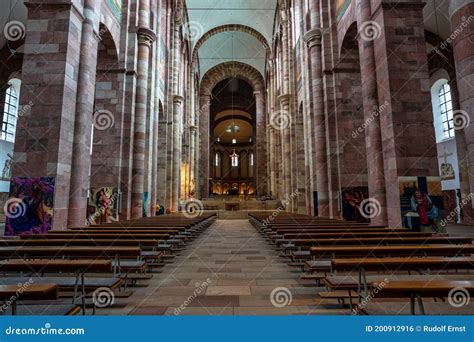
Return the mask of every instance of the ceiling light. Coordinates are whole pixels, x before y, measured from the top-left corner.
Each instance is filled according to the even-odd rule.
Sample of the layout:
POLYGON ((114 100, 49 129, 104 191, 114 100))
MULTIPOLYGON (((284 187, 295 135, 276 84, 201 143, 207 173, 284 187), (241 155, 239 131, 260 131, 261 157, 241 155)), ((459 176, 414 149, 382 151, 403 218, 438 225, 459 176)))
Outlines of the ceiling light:
POLYGON ((233 139, 232 140, 232 144, 236 144, 237 142, 235 138, 233 139))
POLYGON ((236 133, 240 132, 240 127, 234 123, 230 125, 226 128, 226 132, 229 133, 236 133))

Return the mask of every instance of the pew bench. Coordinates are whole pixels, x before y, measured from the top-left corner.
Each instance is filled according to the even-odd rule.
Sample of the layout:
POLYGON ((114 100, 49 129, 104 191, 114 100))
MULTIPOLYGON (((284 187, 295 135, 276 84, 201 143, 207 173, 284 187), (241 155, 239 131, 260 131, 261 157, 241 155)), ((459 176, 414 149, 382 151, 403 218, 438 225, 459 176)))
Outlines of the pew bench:
MULTIPOLYGON (((5 302, 4 306, 11 306, 12 315, 17 315, 17 300, 24 300, 31 299, 40 301, 45 300, 58 299, 58 287, 56 284, 46 283, 37 284, 33 283, 19 283, 15 284, 5 284, 0 285, 0 301, 5 302)), ((3 306, 2 309, 3 312, 3 306)))
MULTIPOLYGON (((419 313, 425 316, 425 311, 423 303, 423 298, 445 298, 452 294, 453 289, 463 289, 466 295, 470 296, 474 295, 474 281, 448 280, 423 281, 420 280, 416 281, 393 281, 384 285, 381 291, 377 294, 377 298, 410 298, 410 311, 412 315, 416 315, 416 304, 418 304, 419 313)), ((378 282, 373 282, 372 287, 380 286, 378 282)))

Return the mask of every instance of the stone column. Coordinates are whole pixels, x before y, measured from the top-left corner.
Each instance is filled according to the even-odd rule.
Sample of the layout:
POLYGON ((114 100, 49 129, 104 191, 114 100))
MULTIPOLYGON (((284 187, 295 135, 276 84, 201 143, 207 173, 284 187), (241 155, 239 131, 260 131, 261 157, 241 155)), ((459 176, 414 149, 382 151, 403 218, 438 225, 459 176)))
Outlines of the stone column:
POLYGON ((265 107, 265 101, 264 96, 261 91, 255 91, 254 93, 256 104, 256 153, 254 162, 256 163, 256 174, 255 174, 257 182, 255 188, 257 195, 262 195, 265 193, 266 185, 266 172, 265 168, 266 150, 266 144, 265 107))
POLYGON ((131 218, 135 219, 143 217, 143 205, 145 158, 147 105, 148 97, 148 75, 150 52, 151 47, 156 38, 154 32, 147 28, 150 22, 141 16, 149 10, 149 0, 140 0, 140 25, 142 25, 137 32, 138 36, 138 43, 137 84, 135 108, 134 139, 132 178, 132 199, 131 218))
MULTIPOLYGON (((321 43, 321 33, 319 28, 315 28, 304 35, 304 39, 307 44, 309 52, 308 57, 311 68, 311 82, 313 101, 313 117, 314 121, 313 125, 315 142, 314 140, 316 162, 315 160, 316 174, 316 187, 318 203, 317 213, 321 217, 329 217, 329 211, 328 173, 327 164, 326 126, 325 118, 324 105, 324 93, 322 76, 321 43)), ((319 10, 319 6, 318 9, 314 8, 310 9, 313 11, 319 10)), ((313 0, 311 4, 318 2, 313 0)))
MULTIPOLYGON (((282 64, 283 74, 282 95, 278 98, 280 105, 280 114, 289 124, 281 130, 282 136, 283 186, 283 190, 282 199, 285 201, 289 199, 290 195, 293 191, 291 188, 291 176, 292 166, 291 162, 292 158, 291 153, 291 126, 292 116, 290 112, 290 107, 291 95, 289 94, 290 88, 290 81, 289 50, 288 42, 289 38, 289 11, 284 8, 281 12, 281 28, 282 36, 281 41, 283 62, 282 64)), ((290 202, 287 207, 287 211, 292 211, 294 203, 290 202)))
POLYGON ((384 158, 388 226, 393 227, 401 226, 399 177, 414 176, 439 176, 436 143, 431 102, 430 80, 426 50, 423 10, 426 2, 413 0, 400 2, 382 1, 372 12, 371 24, 377 33, 373 36, 367 34, 367 30, 361 31, 365 39, 373 41, 374 47, 376 76, 377 78, 379 111, 384 158))
MULTIPOLYGON (((364 116, 365 122, 370 122, 365 129, 365 133, 367 153, 367 165, 369 196, 380 208, 379 214, 371 219, 371 224, 376 225, 387 225, 387 208, 385 186, 384 158, 382 145, 380 119, 380 105, 378 99, 374 47, 373 41, 365 39, 364 34, 358 34, 357 38, 358 40, 360 61, 361 77, 364 116)), ((370 1, 356 0, 356 8, 357 24, 359 28, 364 27, 365 23, 371 21, 371 12, 370 1)))
POLYGON ((85 19, 82 26, 82 31, 80 51, 80 61, 78 79, 78 83, 74 131, 74 138, 72 156, 70 189, 68 213, 68 227, 75 227, 84 226, 87 213, 87 199, 90 182, 89 175, 91 164, 90 148, 91 144, 92 122, 94 107, 98 44, 99 39, 98 35, 100 4, 92 0, 86 0, 84 4, 84 11, 85 19))
MULTIPOLYGON (((281 131, 282 137, 282 142, 283 182, 283 190, 282 199, 286 201, 289 199, 290 195, 293 191, 291 187, 291 131, 289 126, 281 131)), ((289 111, 290 105, 290 95, 281 95, 279 98, 280 103, 281 115, 289 117, 291 115, 289 111)), ((292 207, 286 209, 289 211, 292 207)), ((292 206, 289 203, 288 206, 292 206)))
POLYGON ((178 212, 179 202, 181 171, 181 143, 182 141, 180 125, 181 125, 182 110, 182 106, 184 98, 180 95, 173 95, 173 121, 172 138, 173 144, 172 169, 171 210, 173 212, 178 212))
POLYGON ((29 105, 31 109, 18 118, 16 139, 14 153, 13 177, 55 177, 53 229, 66 229, 68 224, 68 208, 70 192, 70 175, 71 171, 77 95, 82 27, 84 19, 80 1, 74 7, 72 2, 35 0, 24 2, 28 10, 28 23, 25 38, 22 74, 22 87, 19 101, 20 107, 29 105))
POLYGON ((194 125, 193 125, 189 127, 190 131, 190 163, 189 167, 190 181, 190 191, 194 191, 194 196, 196 196, 196 188, 197 186, 195 176, 196 154, 196 135, 198 127, 194 125))
POLYGON ((200 170, 199 175, 201 182, 201 198, 209 198, 209 177, 210 179, 209 167, 210 163, 209 158, 210 148, 209 144, 210 134, 210 109, 211 95, 201 95, 200 100, 199 132, 200 146, 200 161, 199 166, 200 170))
MULTIPOLYGON (((459 96, 459 107, 454 116, 455 127, 457 127, 456 135, 456 139, 458 143, 458 156, 462 155, 464 158, 459 159, 461 179, 461 192, 464 200, 470 195, 474 194, 474 158, 473 154, 474 148, 474 75, 473 69, 474 61, 474 0, 451 0, 449 11, 451 23, 451 33, 459 32, 451 42, 454 52, 454 57, 456 69, 457 89, 459 96)), ((464 220, 465 224, 474 222, 474 218, 473 207, 474 201, 471 200, 471 207, 466 206, 463 208, 464 220)))

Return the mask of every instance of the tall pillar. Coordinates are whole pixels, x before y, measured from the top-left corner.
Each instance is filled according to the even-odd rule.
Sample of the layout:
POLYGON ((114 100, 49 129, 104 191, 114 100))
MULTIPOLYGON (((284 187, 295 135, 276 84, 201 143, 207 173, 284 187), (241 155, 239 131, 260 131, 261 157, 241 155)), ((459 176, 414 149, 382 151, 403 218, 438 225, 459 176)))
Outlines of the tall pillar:
POLYGON ((209 144, 210 134, 210 109, 211 95, 201 95, 200 100, 199 130, 200 148, 199 176, 201 183, 200 187, 201 191, 201 198, 208 198, 209 196, 210 161, 209 158, 210 148, 209 144))
POLYGON ((151 47, 157 36, 148 28, 149 22, 148 14, 150 9, 149 6, 149 0, 140 0, 140 27, 137 33, 138 37, 138 46, 137 81, 135 111, 133 160, 132 175, 132 199, 131 218, 134 219, 143 217, 144 195, 144 181, 146 137, 147 108, 148 94, 148 72, 151 47))
POLYGON ((192 191, 195 198, 196 194, 196 189, 197 187, 195 175, 196 153, 196 135, 198 127, 194 125, 193 125, 189 127, 190 131, 190 161, 189 170, 190 188, 190 192, 192 191))
MULTIPOLYGON (((319 217, 329 217, 329 211, 328 173, 327 164, 326 126, 325 118, 324 105, 324 93, 322 76, 321 43, 321 33, 319 28, 313 23, 314 28, 303 36, 306 42, 309 50, 308 57, 311 68, 311 82, 313 101, 313 120, 315 153, 316 159, 315 164, 316 170, 316 186, 318 205, 317 212, 319 217)), ((319 7, 313 8, 319 1, 311 0, 311 11, 319 11, 319 7)))
MULTIPOLYGON (((380 119, 379 111, 380 105, 378 99, 378 93, 375 64, 374 44, 372 40, 368 40, 361 34, 357 35, 358 40, 360 61, 363 104, 364 116, 365 122, 371 122, 365 129, 365 133, 367 153, 367 166, 369 197, 380 207, 379 214, 371 218, 371 224, 376 225, 387 225, 387 208, 385 185, 384 157, 382 145, 380 119)), ((362 0, 357 0, 356 7, 357 24, 359 28, 363 27, 364 23, 371 21, 371 12, 370 1, 362 0)))
POLYGON ((387 218, 389 227, 396 227, 401 225, 399 177, 439 176, 435 136, 431 103, 430 79, 427 59, 423 8, 426 3, 422 0, 416 0, 399 2, 385 1, 377 3, 377 8, 372 9, 371 23, 380 34, 371 37, 364 30, 364 39, 373 41, 378 92, 379 113, 384 157, 385 181, 387 204, 387 218))
MULTIPOLYGON (((466 198, 474 193, 474 86, 474 73, 473 69, 474 61, 473 40, 474 34, 474 0, 451 0, 449 11, 451 23, 451 32, 460 32, 452 42, 456 71, 457 87, 457 91, 459 95, 459 110, 455 111, 454 121, 456 129, 456 138, 458 149, 458 155, 465 158, 459 158, 461 181, 461 191, 463 200, 470 200, 466 198)), ((464 206, 463 211, 465 223, 474 223, 474 201, 471 200, 471 207, 464 206)))
POLYGON ((256 156, 255 160, 256 164, 256 175, 257 183, 255 188, 258 195, 263 195, 266 190, 266 171, 265 167, 266 155, 266 142, 265 107, 265 102, 263 93, 260 91, 255 91, 254 93, 256 104, 256 156))
POLYGON ((172 132, 173 150, 172 163, 173 171, 172 175, 171 212, 178 212, 179 203, 179 199, 181 180, 181 144, 182 140, 181 131, 180 126, 181 128, 182 107, 184 98, 180 95, 173 95, 173 127, 172 132))
POLYGON ((30 105, 31 109, 18 118, 16 139, 14 153, 13 177, 55 177, 53 229, 66 229, 68 222, 68 209, 70 190, 70 174, 72 165, 73 137, 75 121, 78 84, 78 72, 80 64, 80 53, 82 28, 84 19, 79 1, 74 7, 72 2, 58 1, 32 0, 24 3, 28 10, 28 22, 24 48, 24 56, 22 70, 22 86, 19 103, 21 107, 30 105))
POLYGON ((91 144, 92 122, 94 107, 95 90, 98 46, 99 37, 98 36, 100 4, 92 0, 86 0, 84 4, 84 11, 85 19, 82 26, 82 31, 80 53, 80 58, 74 130, 74 138, 72 154, 71 175, 68 215, 68 227, 75 227, 84 226, 87 213, 87 199, 90 182, 89 175, 91 164, 90 148, 91 144))
MULTIPOLYGON (((289 38, 289 27, 290 23, 288 10, 285 8, 281 10, 281 28, 282 36, 281 41, 283 62, 282 64, 283 74, 282 95, 278 98, 280 105, 281 116, 286 117, 289 124, 281 130, 282 138, 282 151, 283 173, 283 198, 285 201, 289 200, 291 194, 294 190, 291 189, 292 164, 291 147, 291 126, 292 116, 290 110, 290 103, 291 99, 290 90, 290 76, 289 53, 289 48, 288 44, 289 38)), ((291 200, 286 208, 288 212, 293 210, 293 204, 291 200)))
MULTIPOLYGON (((290 196, 293 191, 291 188, 291 133, 291 127, 286 127, 281 131, 282 139, 282 147, 283 179, 283 190, 282 199, 286 201, 290 199, 290 196)), ((290 95, 281 95, 279 98, 281 111, 283 116, 289 117, 291 115, 289 111, 290 105, 290 95)), ((292 208, 292 204, 288 204, 289 208, 286 209, 290 212, 292 208)))

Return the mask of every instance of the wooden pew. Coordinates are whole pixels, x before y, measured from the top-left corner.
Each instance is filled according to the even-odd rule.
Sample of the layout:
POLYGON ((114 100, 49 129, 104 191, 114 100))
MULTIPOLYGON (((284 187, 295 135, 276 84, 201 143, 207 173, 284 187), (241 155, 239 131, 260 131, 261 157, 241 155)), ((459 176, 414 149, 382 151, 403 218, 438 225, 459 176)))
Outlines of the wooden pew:
POLYGON ((334 258, 343 257, 373 257, 396 256, 417 256, 421 255, 434 256, 455 256, 470 255, 474 253, 474 245, 471 244, 467 245, 459 245, 443 244, 433 245, 423 244, 421 245, 399 245, 377 246, 319 246, 310 248, 310 253, 313 258, 319 258, 330 257, 334 258))
POLYGON ((381 289, 377 294, 377 298, 410 298, 410 310, 412 315, 416 315, 415 303, 418 303, 420 314, 425 315, 425 310, 423 304, 423 298, 444 298, 448 297, 453 289, 458 289, 462 288, 464 292, 470 296, 474 295, 474 281, 460 280, 409 280, 405 281, 392 281, 385 284, 381 287, 380 282, 373 282, 372 287, 382 288, 381 289))
POLYGON ((17 315, 17 301, 22 300, 54 300, 58 299, 58 286, 55 284, 46 283, 38 284, 30 284, 26 286, 20 283, 21 284, 8 285, 0 284, 0 300, 5 301, 11 301, 11 305, 12 315, 17 315))
POLYGON ((111 273, 112 269, 112 262, 109 260, 43 260, 26 260, 18 259, 16 260, 0 260, 0 272, 28 273, 37 274, 42 276, 46 273, 55 273, 57 274, 65 272, 74 273, 76 278, 75 281, 73 303, 77 301, 79 290, 81 294, 83 314, 85 314, 85 298, 86 294, 85 285, 85 273, 111 273))
POLYGON ((331 238, 327 239, 292 239, 291 242, 296 246, 323 246, 327 245, 336 246, 351 245, 349 246, 366 245, 400 245, 423 244, 472 244, 472 238, 465 237, 429 236, 414 237, 408 236, 399 236, 391 237, 391 235, 387 235, 386 237, 378 238, 367 238, 363 237, 357 238, 345 238, 335 239, 331 238))

